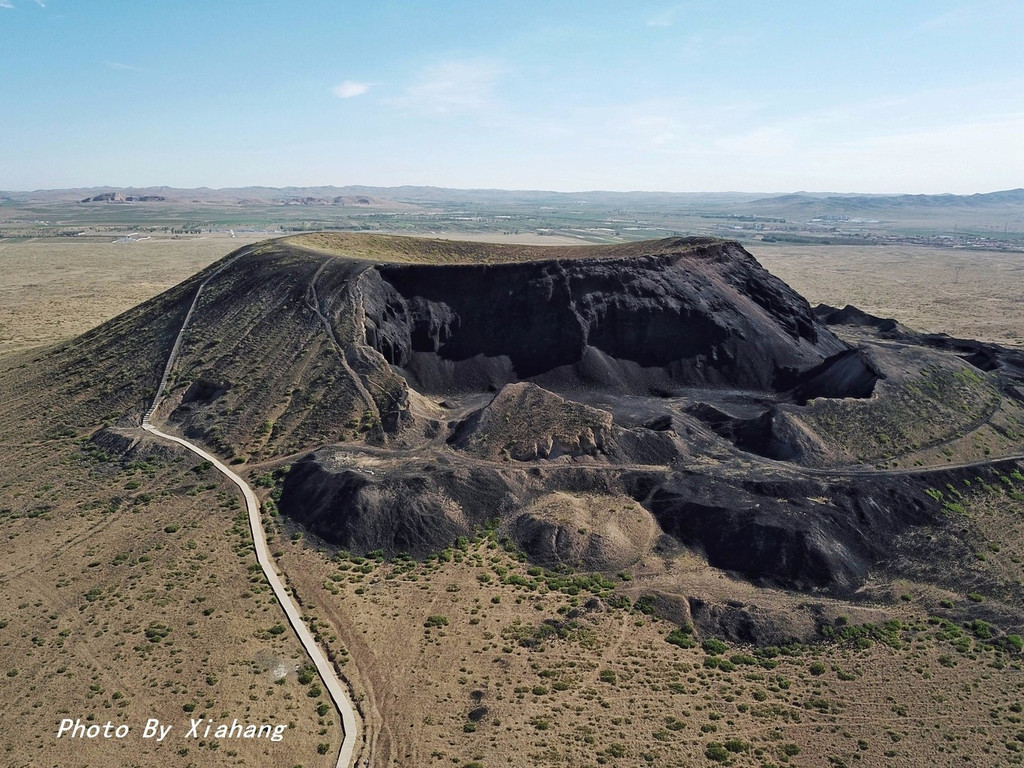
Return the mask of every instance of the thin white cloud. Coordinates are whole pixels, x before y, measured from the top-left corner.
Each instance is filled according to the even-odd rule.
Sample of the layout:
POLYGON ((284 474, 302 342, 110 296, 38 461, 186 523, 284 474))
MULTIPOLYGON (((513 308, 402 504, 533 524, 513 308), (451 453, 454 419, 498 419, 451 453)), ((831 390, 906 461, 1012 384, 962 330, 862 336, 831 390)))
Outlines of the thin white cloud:
POLYGON ((954 6, 934 16, 927 18, 919 24, 917 32, 933 33, 939 31, 959 31, 971 27, 989 23, 996 19, 1004 21, 1020 14, 1020 3, 1014 0, 977 0, 975 2, 954 6))
POLYGON ((14 8, 13 4, 8 0, 0 0, 0 8, 10 9, 14 8))
POLYGON ((332 93, 339 98, 345 99, 359 96, 367 92, 370 88, 369 84, 350 80, 346 80, 332 89, 332 93))
POLYGON ((41 8, 45 8, 46 6, 44 0, 34 0, 35 3, 41 8))
POLYGON ((676 9, 672 8, 661 12, 648 19, 646 23, 648 27, 665 28, 671 27, 675 24, 676 18, 676 9))
POLYGON ((506 70, 491 60, 475 59, 471 60, 450 61, 426 68, 413 83, 406 88, 403 96, 390 102, 396 105, 441 114, 477 111, 492 107, 495 101, 494 90, 498 79, 506 70))
POLYGON ((127 71, 140 72, 141 70, 137 67, 119 62, 113 61, 107 61, 106 63, 109 68, 121 71, 127 71))

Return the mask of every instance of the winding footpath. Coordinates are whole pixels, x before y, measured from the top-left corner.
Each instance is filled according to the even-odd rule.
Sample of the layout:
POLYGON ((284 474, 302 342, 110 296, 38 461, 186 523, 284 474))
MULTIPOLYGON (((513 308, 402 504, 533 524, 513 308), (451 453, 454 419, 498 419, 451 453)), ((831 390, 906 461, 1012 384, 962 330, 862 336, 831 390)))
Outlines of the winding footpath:
POLYGON ((300 642, 316 668, 333 703, 341 717, 344 732, 342 744, 336 764, 337 768, 349 768, 353 761, 359 726, 355 709, 346 687, 302 620, 299 609, 288 593, 271 560, 260 516, 260 502, 250 486, 238 475, 216 457, 185 439, 162 432, 152 425, 151 419, 162 397, 179 349, 180 343, 203 290, 212 279, 238 259, 248 254, 250 250, 246 249, 212 273, 199 286, 173 345, 152 405, 143 418, 142 428, 152 434, 180 445, 202 458, 231 480, 243 493, 258 562, 300 642))

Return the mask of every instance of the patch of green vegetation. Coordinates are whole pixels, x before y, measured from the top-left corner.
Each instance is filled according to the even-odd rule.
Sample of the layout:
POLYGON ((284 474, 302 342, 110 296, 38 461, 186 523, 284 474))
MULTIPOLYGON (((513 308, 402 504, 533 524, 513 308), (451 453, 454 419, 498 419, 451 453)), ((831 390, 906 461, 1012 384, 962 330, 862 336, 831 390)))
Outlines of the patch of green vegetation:
POLYGON ((692 635, 693 630, 690 625, 684 625, 671 631, 666 638, 666 642, 682 648, 691 648, 696 646, 696 642, 692 635))
POLYGON ((158 643, 166 639, 172 630, 168 625, 154 622, 149 625, 144 631, 146 638, 152 643, 158 643))
POLYGON ((722 744, 718 742, 709 742, 705 748, 705 757, 713 762, 724 763, 728 762, 731 758, 730 751, 722 744))
POLYGON ((826 626, 822 628, 821 633, 826 638, 854 644, 858 648, 864 649, 870 647, 875 640, 895 649, 903 648, 904 644, 902 633, 906 628, 900 620, 894 618, 881 623, 872 623, 834 627, 826 626))
POLYGON ((712 655, 716 655, 724 653, 728 648, 727 644, 716 638, 707 638, 702 643, 702 647, 705 652, 712 655))
POLYGON ((598 639, 594 631, 586 627, 576 620, 564 621, 552 618, 535 625, 528 624, 519 619, 514 620, 512 624, 503 629, 501 635, 506 641, 515 643, 521 647, 536 650, 543 650, 547 641, 556 639, 579 644, 585 647, 596 647, 598 639))

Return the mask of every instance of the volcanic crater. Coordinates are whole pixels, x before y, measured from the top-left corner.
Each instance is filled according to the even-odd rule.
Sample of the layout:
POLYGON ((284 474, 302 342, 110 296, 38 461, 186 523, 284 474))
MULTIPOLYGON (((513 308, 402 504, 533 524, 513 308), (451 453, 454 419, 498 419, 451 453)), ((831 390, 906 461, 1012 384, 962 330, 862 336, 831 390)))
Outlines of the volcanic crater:
MULTIPOLYGON (((776 593, 859 600, 878 596, 880 584, 924 574, 941 588, 960 588, 969 553, 957 549, 944 487, 1016 473, 1024 428, 1024 354, 988 344, 920 334, 852 308, 813 307, 735 242, 702 238, 676 238, 608 246, 530 247, 369 235, 320 233, 279 239, 240 250, 173 291, 176 302, 186 302, 204 285, 185 332, 166 396, 154 418, 258 473, 276 470, 280 511, 329 547, 424 557, 486 527, 495 528, 541 566, 614 573, 629 569, 646 589, 688 598, 691 606, 726 597, 728 587, 693 586, 696 567, 776 593), (928 569, 927 562, 960 557, 965 568, 928 569)), ((972 576, 972 589, 994 591, 1018 588, 972 576)))

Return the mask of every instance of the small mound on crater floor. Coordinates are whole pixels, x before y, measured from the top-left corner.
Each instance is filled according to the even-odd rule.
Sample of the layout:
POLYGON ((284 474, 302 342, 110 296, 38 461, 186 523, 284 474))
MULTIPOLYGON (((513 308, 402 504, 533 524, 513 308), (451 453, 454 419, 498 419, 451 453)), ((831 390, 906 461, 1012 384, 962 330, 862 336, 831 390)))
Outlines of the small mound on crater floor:
POLYGON ((557 492, 537 498, 511 523, 514 539, 539 563, 549 567, 565 565, 578 569, 609 571, 631 566, 651 552, 661 532, 652 515, 643 506, 628 498, 557 492))
POLYGON ((563 456, 594 456, 608 453, 612 448, 612 413, 570 401, 530 383, 519 382, 504 386, 488 405, 475 413, 457 427, 450 443, 475 455, 492 460, 508 458, 518 461, 530 461, 538 459, 553 459, 563 456))

